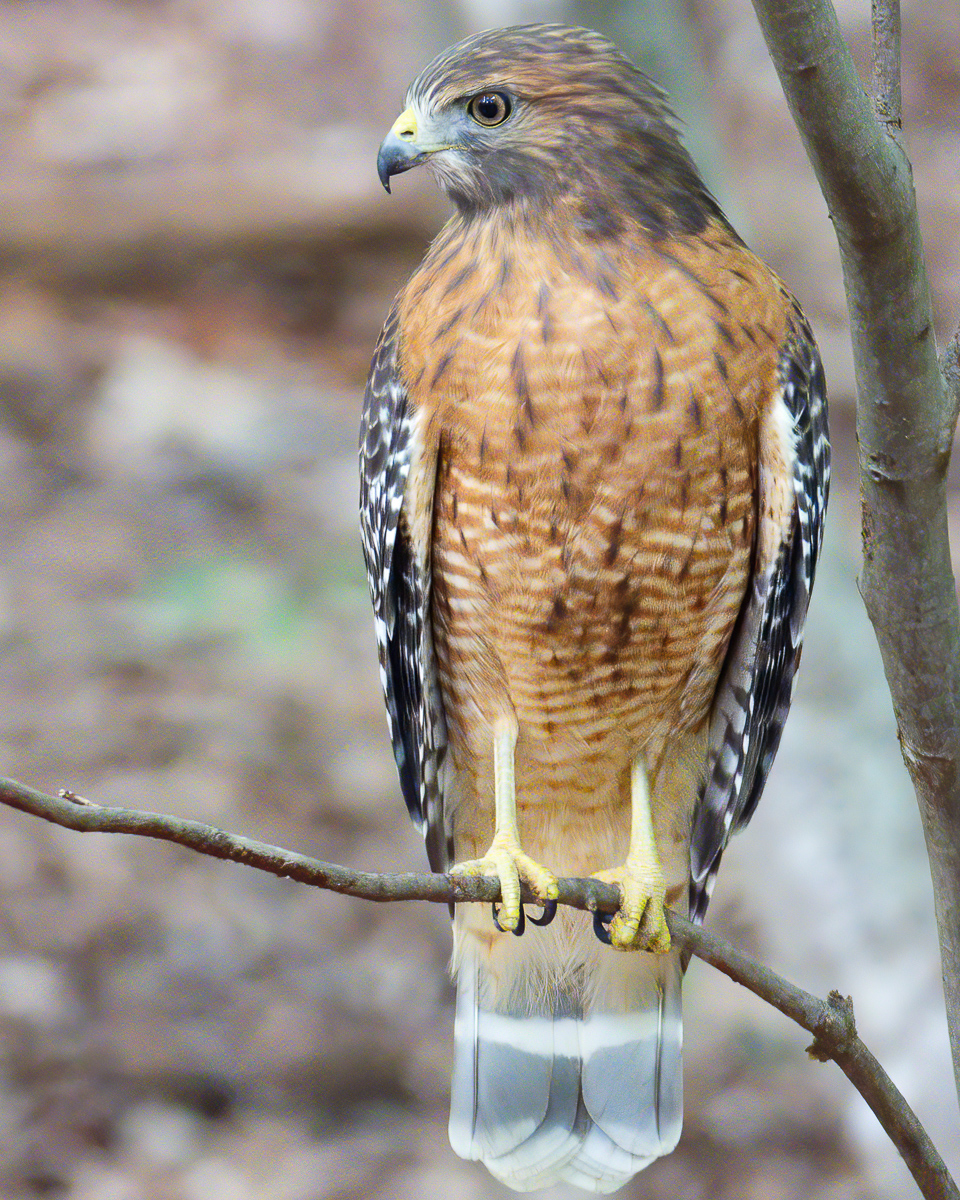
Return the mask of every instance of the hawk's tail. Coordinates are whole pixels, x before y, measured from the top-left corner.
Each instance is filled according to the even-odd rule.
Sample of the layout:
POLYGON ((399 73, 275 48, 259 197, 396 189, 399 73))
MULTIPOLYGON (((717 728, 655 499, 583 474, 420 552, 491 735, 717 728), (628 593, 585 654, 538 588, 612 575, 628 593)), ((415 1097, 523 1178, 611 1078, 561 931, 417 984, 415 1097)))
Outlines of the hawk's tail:
POLYGON ((499 938, 488 953, 466 930, 461 930, 450 1134, 453 1149, 463 1158, 481 1160, 496 1177, 520 1192, 566 1181, 593 1192, 612 1192, 654 1159, 674 1149, 682 1123, 681 1015, 681 963, 677 950, 666 955, 622 954, 587 940, 588 930, 576 930, 572 949, 558 956, 563 940, 550 929, 529 929, 522 939, 499 938))

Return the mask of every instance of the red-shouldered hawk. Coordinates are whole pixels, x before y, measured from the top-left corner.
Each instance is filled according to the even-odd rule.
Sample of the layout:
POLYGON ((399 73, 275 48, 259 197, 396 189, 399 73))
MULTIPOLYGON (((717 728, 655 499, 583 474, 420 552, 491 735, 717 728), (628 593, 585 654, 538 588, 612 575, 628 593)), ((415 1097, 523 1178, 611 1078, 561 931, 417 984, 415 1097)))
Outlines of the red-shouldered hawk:
POLYGON ((433 869, 497 875, 503 893, 495 928, 477 906, 459 906, 453 921, 458 994, 450 1136, 455 1149, 520 1191, 568 1180, 592 1191, 611 1191, 677 1142, 682 1121, 680 959, 665 925, 664 905, 702 920, 727 838, 752 815, 782 736, 820 544, 829 470, 824 380, 817 348, 797 302, 734 233, 680 143, 662 93, 605 39, 587 30, 537 25, 480 33, 439 56, 410 87, 405 110, 379 149, 381 180, 427 162, 457 208, 394 305, 374 355, 361 426, 362 524, 390 728, 406 804, 424 832, 433 869), (621 909, 609 924, 555 906, 556 877, 593 874, 621 884, 621 909), (542 928, 523 932, 520 879, 543 900, 542 928))

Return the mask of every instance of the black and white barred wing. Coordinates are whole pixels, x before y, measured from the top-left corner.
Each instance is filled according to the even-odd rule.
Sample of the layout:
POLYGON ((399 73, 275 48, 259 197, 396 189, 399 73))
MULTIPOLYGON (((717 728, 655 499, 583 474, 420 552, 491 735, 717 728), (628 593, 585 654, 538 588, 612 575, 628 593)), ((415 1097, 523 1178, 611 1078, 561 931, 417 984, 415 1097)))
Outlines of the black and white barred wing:
POLYGON ((431 530, 435 461, 426 461, 418 443, 416 423, 408 410, 408 397, 398 364, 398 319, 396 309, 389 316, 377 344, 366 389, 360 429, 361 515, 362 542, 375 621, 381 677, 389 728, 403 795, 412 818, 425 835, 431 867, 441 871, 448 863, 439 772, 447 740, 442 704, 436 673, 431 622, 431 530))
POLYGON ((731 834, 750 820, 775 757, 791 701, 795 673, 800 657, 803 630, 821 544, 830 468, 825 382, 818 351, 803 316, 795 310, 795 324, 779 362, 779 393, 764 420, 760 438, 761 456, 758 525, 752 579, 731 642, 711 717, 706 779, 695 818, 691 844, 690 918, 702 921, 723 850, 731 834))

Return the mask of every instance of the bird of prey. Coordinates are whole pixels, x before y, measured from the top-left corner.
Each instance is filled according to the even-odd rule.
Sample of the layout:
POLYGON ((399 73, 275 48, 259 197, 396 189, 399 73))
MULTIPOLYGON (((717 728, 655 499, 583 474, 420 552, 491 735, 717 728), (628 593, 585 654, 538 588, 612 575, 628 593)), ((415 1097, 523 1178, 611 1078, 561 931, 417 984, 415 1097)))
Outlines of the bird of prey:
POLYGON ((436 869, 498 878, 500 906, 459 905, 453 918, 457 1003, 450 1132, 453 1148, 519 1191, 566 1180, 594 1192, 610 1192, 676 1143, 681 1129, 681 956, 670 944, 664 906, 702 920, 727 838, 752 815, 775 755, 789 706, 821 538, 829 469, 824 376, 809 325, 786 287, 737 237, 682 146, 663 93, 605 39, 586 30, 540 24, 482 32, 438 56, 415 80, 377 158, 381 181, 425 163, 454 203, 454 213, 395 302, 376 348, 365 398, 360 439, 362 529, 388 718, 403 794, 436 869), (557 877, 593 875, 620 885, 622 906, 610 922, 556 905, 557 877), (524 918, 521 882, 542 902, 524 918))

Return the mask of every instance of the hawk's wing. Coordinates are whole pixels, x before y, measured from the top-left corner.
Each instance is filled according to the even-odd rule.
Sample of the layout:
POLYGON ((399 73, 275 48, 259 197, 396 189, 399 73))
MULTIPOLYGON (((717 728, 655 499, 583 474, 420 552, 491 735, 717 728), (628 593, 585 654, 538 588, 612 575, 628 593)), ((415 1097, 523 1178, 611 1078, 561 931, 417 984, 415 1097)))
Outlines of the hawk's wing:
POLYGON ((723 850, 731 834, 751 818, 776 754, 791 700, 795 672, 800 657, 803 629, 822 538, 822 525, 829 484, 829 448, 824 374, 815 342, 798 309, 796 323, 784 347, 779 366, 779 390, 761 432, 759 523, 751 582, 731 642, 713 706, 705 781, 694 822, 691 844, 690 918, 702 921, 723 850), (763 530, 770 512, 781 513, 776 528, 763 530))
POLYGON ((446 745, 446 730, 434 656, 431 617, 430 521, 418 523, 416 536, 413 519, 404 500, 411 469, 431 472, 426 487, 419 490, 431 508, 435 462, 427 466, 416 452, 416 429, 408 409, 408 395, 398 364, 398 315, 395 307, 386 321, 374 354, 364 400, 360 432, 361 524, 364 556, 374 613, 381 675, 390 733, 404 798, 411 816, 426 838, 430 865, 436 870, 446 869, 448 854, 443 815, 440 770, 446 745))

